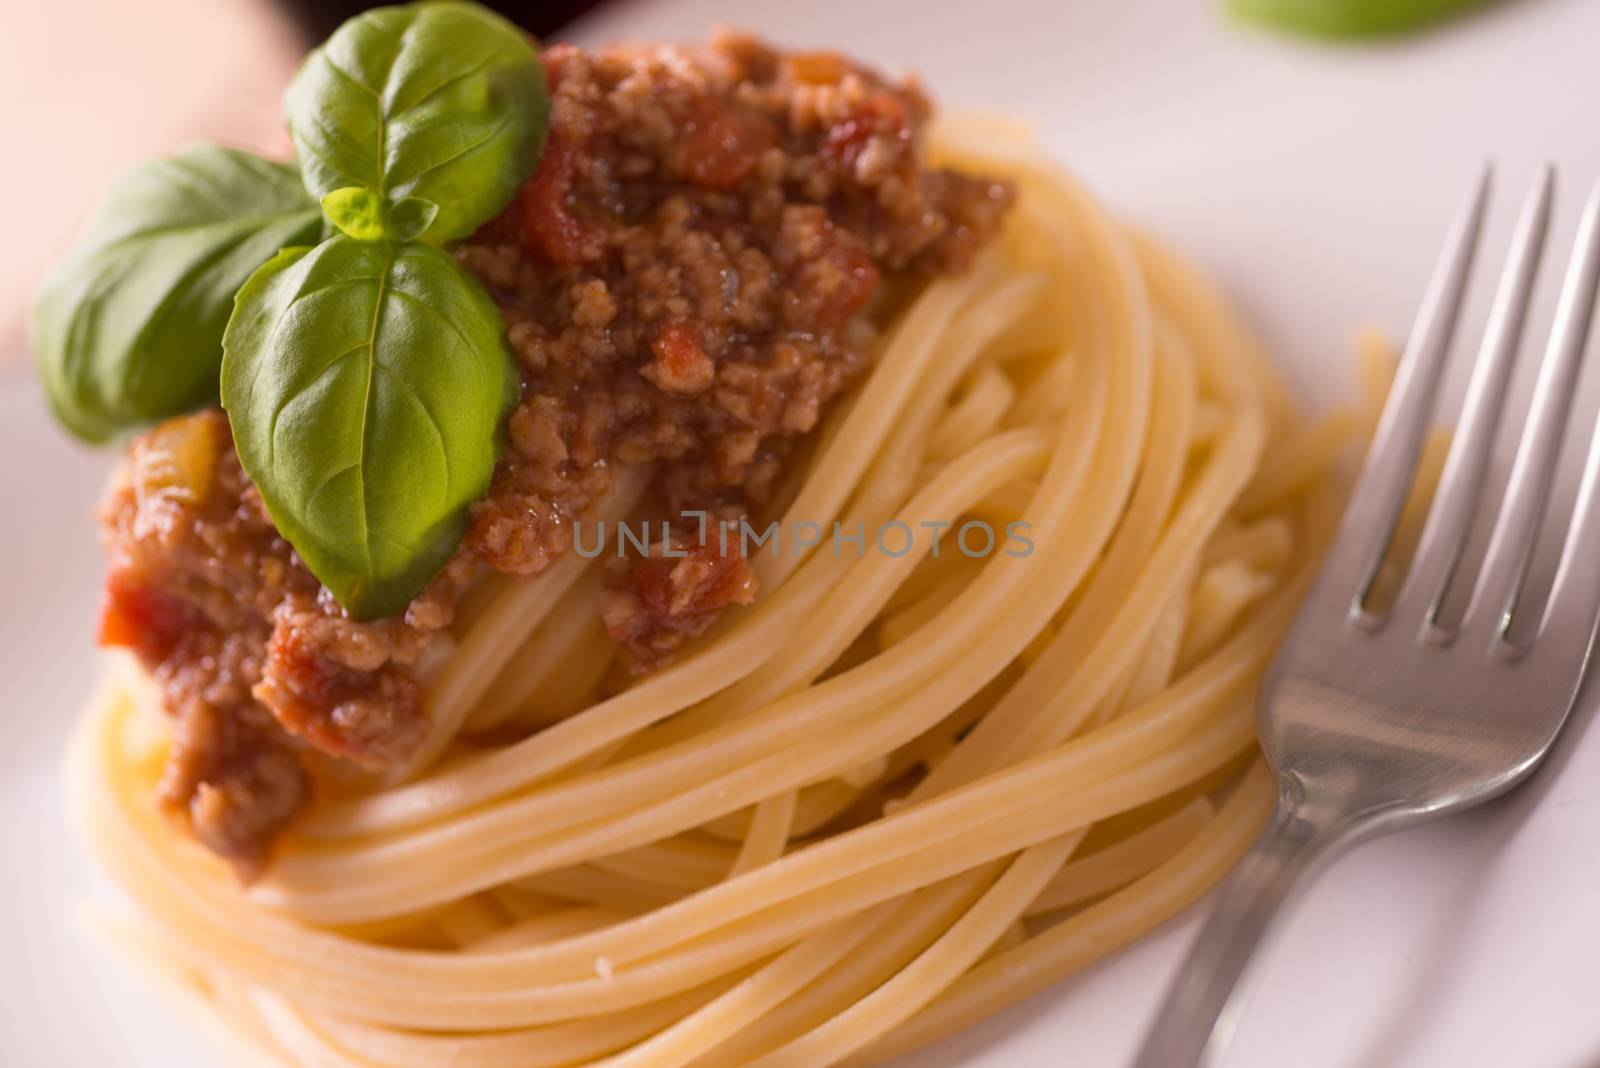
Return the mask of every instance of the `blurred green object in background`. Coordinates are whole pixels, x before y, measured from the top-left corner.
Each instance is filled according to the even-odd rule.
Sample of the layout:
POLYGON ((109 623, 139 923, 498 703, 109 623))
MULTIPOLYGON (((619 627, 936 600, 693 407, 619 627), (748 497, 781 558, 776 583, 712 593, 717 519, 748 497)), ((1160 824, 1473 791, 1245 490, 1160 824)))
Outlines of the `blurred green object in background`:
POLYGON ((1239 18, 1312 36, 1335 38, 1373 37, 1405 33, 1483 5, 1488 0, 1227 0, 1229 12, 1239 18))

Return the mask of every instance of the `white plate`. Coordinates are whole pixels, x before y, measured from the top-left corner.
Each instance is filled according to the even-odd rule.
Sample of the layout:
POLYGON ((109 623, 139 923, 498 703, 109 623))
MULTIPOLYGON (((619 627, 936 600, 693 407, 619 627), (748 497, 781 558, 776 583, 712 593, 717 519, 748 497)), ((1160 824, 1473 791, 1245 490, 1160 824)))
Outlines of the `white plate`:
MULTIPOLYGON (((630 0, 579 27, 577 39, 696 37, 717 20, 737 22, 794 44, 839 47, 891 67, 917 69, 942 102, 1021 114, 1124 215, 1165 235, 1213 271, 1277 351, 1296 385, 1319 405, 1348 391, 1350 335, 1361 323, 1404 331, 1453 203, 1485 154, 1500 161, 1501 214, 1488 239, 1498 256, 1511 203, 1541 160, 1554 159, 1563 176, 1553 244, 1564 257, 1582 194, 1600 173, 1600 5, 1588 0, 1520 0, 1413 42, 1358 48, 1327 48, 1241 30, 1218 18, 1213 0, 991 0, 961 4, 913 0, 630 0)), ((1228 1066, 1589 1067, 1600 1061, 1600 1018, 1593 997, 1600 903, 1600 739, 1582 715, 1536 783, 1504 804, 1366 846, 1323 876, 1268 959, 1228 1066)), ((0 1065, 209 1067, 215 1060, 71 930, 65 907, 94 882, 67 834, 60 800, 59 751, 97 670, 89 639, 102 564, 87 513, 106 460, 68 445, 31 391, 0 404, 4 503, 0 548, 9 611, 0 616, 0 858, 0 905, 8 919, 0 944, 0 1065)), ((917 1059, 916 1064, 1116 1066, 1126 1059, 1194 925, 1193 914, 1059 987, 917 1059)))

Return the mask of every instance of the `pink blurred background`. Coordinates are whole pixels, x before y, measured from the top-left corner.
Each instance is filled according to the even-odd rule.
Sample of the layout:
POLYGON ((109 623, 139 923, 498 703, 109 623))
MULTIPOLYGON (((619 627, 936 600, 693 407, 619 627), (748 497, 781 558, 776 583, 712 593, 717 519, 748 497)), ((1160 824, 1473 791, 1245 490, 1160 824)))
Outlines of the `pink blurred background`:
POLYGON ((58 0, 7 6, 7 56, 0 69, 0 136, 10 165, 0 168, 0 203, 7 205, 8 252, 0 260, 0 379, 16 378, 27 361, 26 322, 40 276, 68 249, 112 182, 125 170, 144 159, 190 141, 211 138, 285 156, 289 147, 278 116, 278 99, 302 52, 299 32, 276 6, 261 0, 58 0))

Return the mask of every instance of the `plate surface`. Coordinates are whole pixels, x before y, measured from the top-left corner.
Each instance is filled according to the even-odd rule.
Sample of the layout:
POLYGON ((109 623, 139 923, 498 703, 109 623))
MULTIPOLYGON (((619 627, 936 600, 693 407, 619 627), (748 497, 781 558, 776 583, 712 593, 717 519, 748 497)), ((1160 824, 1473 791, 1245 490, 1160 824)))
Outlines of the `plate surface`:
MULTIPOLYGON (((1486 247, 1498 258, 1507 237, 1512 201, 1546 158, 1562 175, 1550 264, 1564 257, 1583 195, 1600 172, 1600 4, 1584 0, 1517 0, 1415 41, 1359 48, 1327 48, 1237 28, 1220 19, 1211 0, 987 0, 980 4, 885 0, 624 0, 574 30, 577 41, 697 37, 718 20, 754 28, 788 44, 839 47, 892 69, 915 69, 945 105, 1020 114, 1124 216, 1162 234, 1209 269, 1257 326, 1311 406, 1327 405, 1351 390, 1350 335, 1361 324, 1403 333, 1455 200, 1484 156, 1497 159, 1500 199, 1486 247)), ((1368 845, 1337 863, 1314 888, 1269 957, 1227 1065, 1232 1068, 1591 1066, 1600 1061, 1600 1017, 1593 1000, 1600 894, 1600 737, 1582 714, 1535 782, 1502 804, 1368 845)), ((65 737, 99 668, 89 640, 102 564, 88 513, 108 459, 73 448, 51 424, 35 389, 28 385, 0 399, 0 571, 12 610, 0 615, 0 857, 0 905, 10 920, 0 943, 0 1065, 210 1068, 215 1058, 74 930, 67 908, 97 882, 66 830, 59 770, 65 737)), ((914 1061, 917 1065, 1120 1065, 1128 1056, 1196 922, 1193 912, 1143 942, 914 1061)), ((1541 335, 1549 319, 1549 298, 1535 311, 1532 332, 1541 335)))

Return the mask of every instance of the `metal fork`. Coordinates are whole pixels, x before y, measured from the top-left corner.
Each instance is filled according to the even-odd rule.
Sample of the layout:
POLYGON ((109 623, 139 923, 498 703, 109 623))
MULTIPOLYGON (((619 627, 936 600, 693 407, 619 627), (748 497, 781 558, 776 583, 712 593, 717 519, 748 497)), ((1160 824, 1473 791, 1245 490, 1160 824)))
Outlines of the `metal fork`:
POLYGON ((1472 372, 1457 431, 1415 553, 1391 607, 1376 611, 1370 596, 1411 486, 1457 323, 1487 200, 1487 167, 1453 222, 1336 541, 1263 685, 1258 717, 1261 744, 1279 787, 1278 807, 1262 836, 1231 875, 1165 999, 1134 1068, 1172 1068, 1215 1063, 1238 1018, 1241 984, 1261 942, 1296 891, 1333 853, 1359 839, 1484 801, 1523 781, 1548 752, 1575 701, 1592 645, 1600 602, 1600 433, 1590 447, 1551 591, 1543 606, 1521 603, 1553 480, 1600 281, 1600 187, 1585 208, 1529 412, 1482 566, 1474 576, 1460 565, 1482 492, 1549 220, 1552 173, 1545 167, 1523 207, 1472 372), (1450 621, 1440 612, 1453 585, 1473 581, 1464 616, 1450 621))

